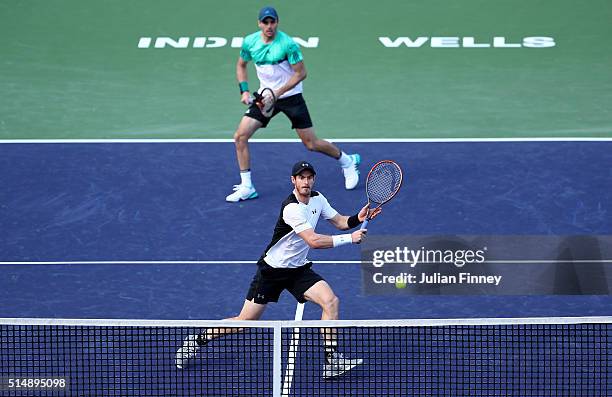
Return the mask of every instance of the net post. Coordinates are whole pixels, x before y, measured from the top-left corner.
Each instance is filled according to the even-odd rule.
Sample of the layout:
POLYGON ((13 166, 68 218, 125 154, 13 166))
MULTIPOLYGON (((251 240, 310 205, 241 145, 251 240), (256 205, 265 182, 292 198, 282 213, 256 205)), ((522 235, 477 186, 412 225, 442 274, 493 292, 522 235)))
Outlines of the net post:
POLYGON ((281 397, 282 381, 282 367, 281 363, 282 357, 282 324, 279 322, 275 322, 273 330, 274 334, 273 359, 273 397, 281 397))

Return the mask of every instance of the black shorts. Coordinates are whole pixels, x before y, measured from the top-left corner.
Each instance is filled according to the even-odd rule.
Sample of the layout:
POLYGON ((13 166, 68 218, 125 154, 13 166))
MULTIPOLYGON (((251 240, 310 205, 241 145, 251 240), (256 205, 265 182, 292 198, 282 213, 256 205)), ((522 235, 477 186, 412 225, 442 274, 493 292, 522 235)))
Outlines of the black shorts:
POLYGON ((262 123, 262 128, 265 128, 268 124, 270 120, 280 112, 284 113, 288 117, 292 124, 292 129, 305 129, 313 126, 306 103, 305 102, 301 93, 283 98, 277 100, 274 111, 271 117, 265 117, 261 112, 257 105, 251 104, 245 114, 245 116, 258 120, 262 123))
POLYGON ((247 300, 260 304, 266 304, 270 302, 278 302, 279 297, 283 290, 288 290, 295 298, 298 302, 302 303, 307 302, 303 295, 308 289, 318 282, 324 279, 311 269, 312 262, 298 268, 274 268, 270 266, 262 259, 258 262, 258 269, 252 281, 246 297, 247 300))

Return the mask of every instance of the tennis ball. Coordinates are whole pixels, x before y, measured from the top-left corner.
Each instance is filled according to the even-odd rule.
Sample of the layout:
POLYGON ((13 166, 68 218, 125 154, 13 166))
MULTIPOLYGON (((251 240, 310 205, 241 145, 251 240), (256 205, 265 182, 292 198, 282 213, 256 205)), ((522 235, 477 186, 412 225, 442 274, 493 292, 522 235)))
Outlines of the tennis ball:
POLYGON ((402 289, 406 288, 407 284, 405 283, 407 282, 397 281, 396 280, 395 285, 397 289, 402 289))

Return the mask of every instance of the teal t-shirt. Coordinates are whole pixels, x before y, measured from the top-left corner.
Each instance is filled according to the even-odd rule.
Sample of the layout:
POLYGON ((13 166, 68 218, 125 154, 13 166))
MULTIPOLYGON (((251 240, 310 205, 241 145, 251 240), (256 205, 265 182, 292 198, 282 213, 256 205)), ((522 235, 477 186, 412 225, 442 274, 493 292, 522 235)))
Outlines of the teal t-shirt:
MULTIPOLYGON (((270 43, 264 43, 261 37, 261 30, 248 36, 244 40, 240 53, 240 57, 245 61, 252 61, 254 62, 260 84, 259 92, 265 87, 275 90, 285 85, 295 73, 292 66, 302 61, 303 57, 298 45, 291 37, 281 31, 277 31, 275 39, 270 43)), ((294 87, 282 95, 282 98, 297 94, 302 92, 302 83, 300 82, 294 87)))
POLYGON ((261 36, 261 32, 259 31, 246 37, 243 42, 240 55, 245 61, 252 61, 257 65, 262 65, 266 64, 271 65, 280 63, 285 60, 292 64, 296 64, 304 59, 298 45, 292 38, 282 31, 278 31, 274 40, 270 43, 264 43, 261 36))

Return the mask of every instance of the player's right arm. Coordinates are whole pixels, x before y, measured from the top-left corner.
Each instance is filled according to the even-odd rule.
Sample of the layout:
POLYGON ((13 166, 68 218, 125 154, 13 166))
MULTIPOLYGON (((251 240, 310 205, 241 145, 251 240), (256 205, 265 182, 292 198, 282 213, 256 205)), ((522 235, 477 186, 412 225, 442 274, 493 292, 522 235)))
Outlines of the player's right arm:
POLYGON ((331 248, 347 244, 357 244, 361 243, 363 236, 367 233, 367 229, 358 230, 350 234, 332 235, 325 235, 316 233, 308 220, 308 211, 305 207, 292 203, 284 207, 282 217, 285 223, 290 226, 297 235, 304 240, 309 247, 315 249, 322 249, 331 248))
POLYGON ((292 89, 306 78, 307 74, 303 61, 291 65, 292 69, 293 69, 294 73, 289 80, 285 85, 275 90, 275 96, 280 97, 288 91, 292 89))
MULTIPOLYGON (((239 84, 243 82, 248 82, 248 74, 247 69, 248 61, 244 60, 242 56, 239 56, 236 66, 236 76, 239 84)), ((246 105, 250 104, 250 94, 249 89, 245 91, 241 92, 241 102, 246 105)))
MULTIPOLYGON (((338 238, 344 235, 333 236, 329 235, 317 234, 311 227, 297 234, 307 243, 310 248, 317 249, 324 249, 331 248, 344 244, 339 244, 340 239, 338 238)), ((349 235, 347 234, 347 239, 350 235, 351 240, 350 243, 355 244, 359 244, 362 242, 363 238, 368 231, 364 229, 355 231, 349 235)), ((347 242, 343 243, 346 244, 347 242)))

